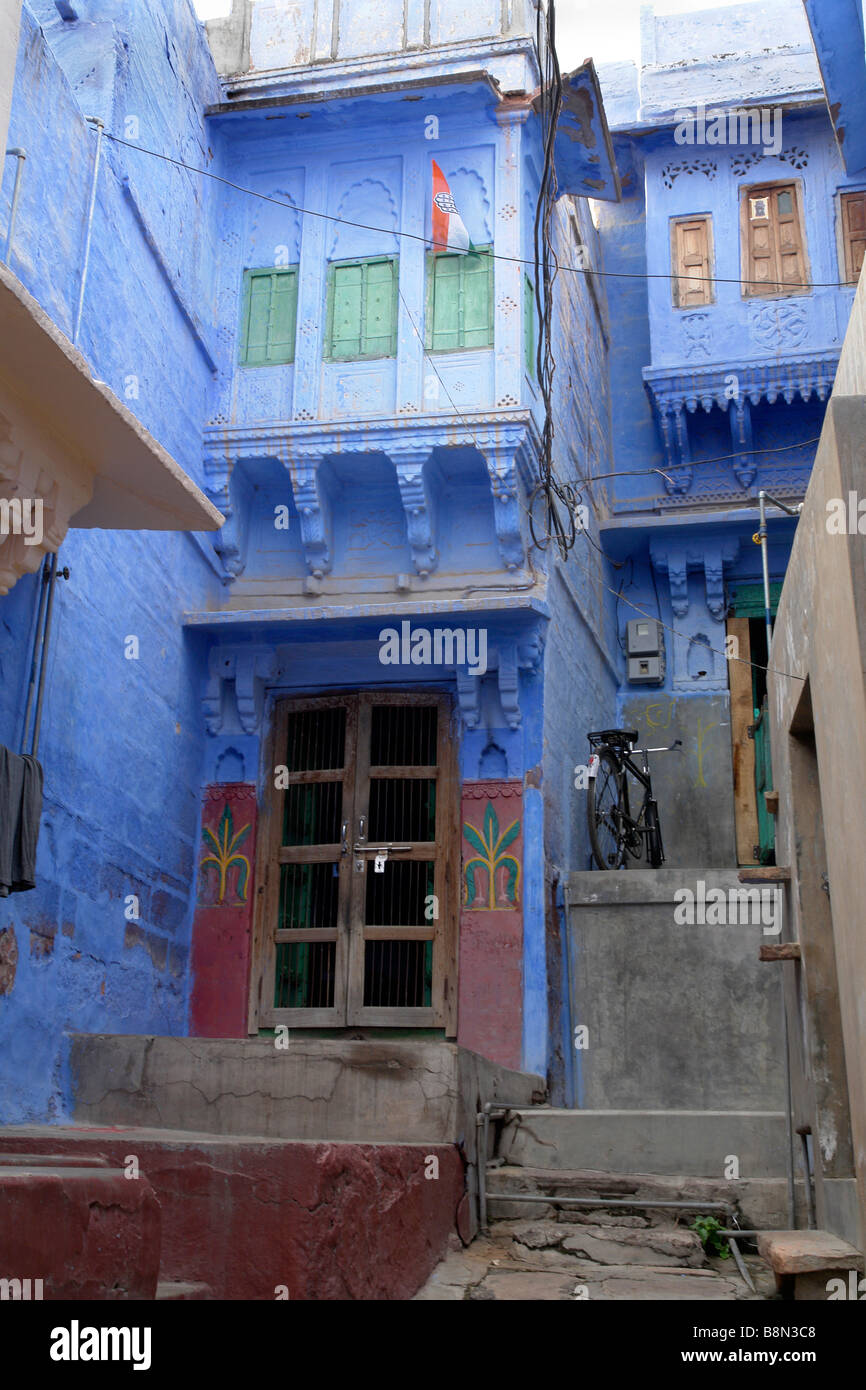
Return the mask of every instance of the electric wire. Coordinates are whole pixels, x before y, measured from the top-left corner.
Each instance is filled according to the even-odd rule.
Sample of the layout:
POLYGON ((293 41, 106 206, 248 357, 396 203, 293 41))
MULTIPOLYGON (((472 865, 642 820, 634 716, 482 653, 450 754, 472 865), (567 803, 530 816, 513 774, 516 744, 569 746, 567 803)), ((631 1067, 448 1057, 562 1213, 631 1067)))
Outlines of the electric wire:
MULTIPOLYGON (((299 214, 367 231, 377 232, 404 240, 411 240, 429 245, 431 239, 424 234, 373 225, 308 208, 294 202, 277 198, 237 183, 210 170, 204 169, 104 130, 103 138, 120 145, 161 160, 185 171, 209 178, 244 195, 260 199, 299 214)), ((816 288, 851 289, 857 288, 848 281, 822 282, 775 282, 750 280, 744 277, 697 276, 658 272, 611 271, 560 263, 556 266, 558 271, 602 278, 679 281, 690 280, 696 283, 749 285, 759 285, 765 290, 771 287, 808 291, 816 288)), ((491 251, 487 253, 495 260, 534 267, 534 259, 491 251)))

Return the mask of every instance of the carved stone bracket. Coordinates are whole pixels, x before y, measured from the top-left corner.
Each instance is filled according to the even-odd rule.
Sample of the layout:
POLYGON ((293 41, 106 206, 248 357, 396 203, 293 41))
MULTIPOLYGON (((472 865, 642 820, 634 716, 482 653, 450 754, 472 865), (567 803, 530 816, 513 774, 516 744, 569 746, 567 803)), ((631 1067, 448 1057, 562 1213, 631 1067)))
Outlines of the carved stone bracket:
POLYGON ((494 523, 501 556, 508 571, 517 570, 525 561, 525 550, 521 525, 520 454, 524 444, 522 433, 518 437, 515 431, 499 431, 478 442, 483 452, 488 472, 494 509, 494 523))
POLYGON ((402 503, 406 519, 407 535, 416 572, 425 579, 439 564, 436 543, 436 503, 430 477, 432 450, 428 442, 419 442, 414 444, 393 446, 389 448, 389 456, 395 468, 402 503))
MULTIPOLYGON (((537 672, 541 666, 544 644, 544 635, 541 629, 525 637, 514 641, 504 641, 488 647, 487 660, 487 672, 495 674, 502 722, 512 730, 518 729, 523 721, 520 705, 520 671, 537 672)), ((466 729, 473 730, 479 726, 481 718, 481 676, 471 674, 464 668, 456 671, 459 709, 466 729)))
POLYGON ((295 504, 299 516, 301 539, 306 562, 312 576, 318 580, 332 568, 334 551, 331 501, 325 480, 323 450, 294 447, 290 449, 287 465, 291 477, 295 504))
POLYGON ((506 723, 510 729, 519 728, 521 721, 521 713, 519 703, 519 684, 517 646, 514 643, 500 646, 498 656, 498 686, 501 704, 506 723))
POLYGON ((466 671, 458 669, 456 676, 458 703, 463 723, 467 729, 473 730, 479 726, 481 714, 480 703, 480 684, 481 678, 466 671))
POLYGON ((735 536, 717 540, 710 537, 703 541, 666 543, 653 537, 650 542, 651 562, 658 572, 667 576, 673 613, 678 618, 684 618, 689 610, 688 573, 702 568, 704 573, 707 610, 716 621, 722 621, 725 612, 724 575, 726 565, 734 564, 739 552, 739 541, 735 536))
POLYGON ((209 671, 202 702, 206 728, 210 734, 215 735, 223 731, 226 717, 226 688, 228 682, 234 682, 235 700, 239 725, 245 734, 254 734, 260 726, 266 681, 276 675, 276 657, 272 650, 261 647, 232 647, 218 646, 212 649, 209 658, 209 671))
POLYGON ((243 573, 246 562, 247 537, 249 509, 238 495, 241 480, 235 476, 235 461, 226 451, 210 450, 204 453, 204 489, 208 497, 225 516, 224 525, 215 534, 213 543, 227 573, 236 579, 243 573))

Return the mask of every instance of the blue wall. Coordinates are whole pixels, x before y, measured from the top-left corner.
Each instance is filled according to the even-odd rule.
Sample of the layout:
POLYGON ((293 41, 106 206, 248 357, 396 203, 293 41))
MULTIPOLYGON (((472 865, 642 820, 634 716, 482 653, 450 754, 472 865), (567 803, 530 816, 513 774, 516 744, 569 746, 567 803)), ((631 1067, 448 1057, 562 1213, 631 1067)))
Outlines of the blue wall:
MULTIPOLYGON (((63 1116, 68 1096, 65 1030, 184 1032, 193 868, 204 739, 200 715, 201 643, 183 635, 182 611, 216 601, 220 588, 211 542, 183 534, 71 531, 61 549, 60 564, 71 568, 69 583, 58 580, 39 754, 46 778, 35 890, 0 902, 0 931, 14 931, 19 955, 14 988, 0 1000, 0 1049, 5 1060, 0 1117, 7 1122, 63 1116), (126 921, 123 902, 132 893, 140 899, 140 921, 126 921), (125 660, 124 642, 132 634, 139 639, 139 659, 125 660)), ((11 268, 68 335, 77 301, 86 205, 96 139, 83 117, 94 112, 122 135, 128 116, 137 117, 141 142, 196 163, 208 157, 202 109, 219 91, 204 37, 186 0, 157 6, 97 3, 87 6, 89 23, 67 34, 50 3, 24 9, 9 142, 28 151, 11 268)), ((96 377, 106 381, 193 477, 201 478, 200 438, 212 373, 178 305, 178 297, 200 307, 211 303, 212 202, 206 186, 170 166, 104 142, 81 342, 96 377), (170 274, 172 285, 149 249, 121 181, 127 173, 170 274)), ((31 575, 0 602, 0 740, 18 749, 38 580, 31 575)), ((6 161, 0 224, 7 218, 15 161, 6 161)))

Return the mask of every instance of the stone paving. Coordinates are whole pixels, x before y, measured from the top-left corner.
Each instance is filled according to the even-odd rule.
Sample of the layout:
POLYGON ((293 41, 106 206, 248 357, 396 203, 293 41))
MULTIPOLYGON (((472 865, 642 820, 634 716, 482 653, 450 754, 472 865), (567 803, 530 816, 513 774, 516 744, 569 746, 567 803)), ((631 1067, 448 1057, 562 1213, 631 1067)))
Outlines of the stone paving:
POLYGON ((475 1300, 497 1301, 672 1300, 742 1301, 771 1299, 776 1293, 773 1274, 758 1256, 743 1254, 757 1292, 749 1291, 731 1258, 706 1257, 696 1233, 667 1219, 659 1225, 644 1216, 587 1215, 563 1214, 559 1220, 506 1220, 494 1222, 488 1235, 479 1237, 468 1247, 450 1251, 415 1297, 424 1301, 475 1300))

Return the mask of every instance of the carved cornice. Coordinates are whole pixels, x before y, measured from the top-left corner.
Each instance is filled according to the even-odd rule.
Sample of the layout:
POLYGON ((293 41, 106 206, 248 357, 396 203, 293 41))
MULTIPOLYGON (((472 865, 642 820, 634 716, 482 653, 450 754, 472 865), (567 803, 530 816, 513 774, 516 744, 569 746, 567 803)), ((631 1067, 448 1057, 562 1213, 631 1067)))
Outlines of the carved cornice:
POLYGON ((210 426, 205 429, 205 466, 212 499, 229 517, 223 547, 227 568, 243 566, 243 539, 235 526, 235 502, 230 485, 234 465, 245 459, 277 458, 291 475, 307 563, 313 576, 319 578, 334 565, 330 498, 323 465, 331 458, 369 453, 386 455, 394 464, 406 519, 407 535, 417 573, 426 577, 436 566, 436 492, 431 461, 434 450, 474 447, 485 459, 493 500, 495 529, 504 566, 513 571, 525 562, 520 488, 528 492, 537 480, 540 439, 531 412, 520 410, 468 415, 432 415, 340 422, 276 422, 267 426, 244 427, 210 426))
POLYGON ((838 365, 838 353, 791 355, 783 360, 724 364, 690 369, 643 369, 643 379, 657 416, 667 466, 673 470, 672 482, 664 484, 669 493, 682 495, 690 490, 693 476, 687 418, 701 409, 708 413, 716 406, 729 415, 734 473, 743 487, 750 487, 758 470, 752 456, 751 407, 765 399, 770 405, 781 399, 790 404, 798 397, 805 402, 815 395, 823 402, 830 394, 838 365))
POLYGON ((741 398, 756 406, 763 398, 772 404, 780 397, 790 404, 798 396, 805 402, 814 394, 822 401, 830 394, 838 365, 839 353, 792 355, 784 359, 741 363, 736 361, 693 369, 644 369, 643 376, 646 387, 659 414, 681 410, 694 414, 699 406, 708 413, 715 405, 726 412, 731 402, 741 398))

